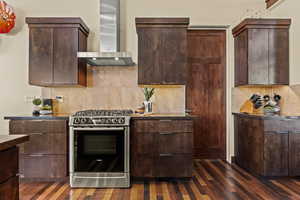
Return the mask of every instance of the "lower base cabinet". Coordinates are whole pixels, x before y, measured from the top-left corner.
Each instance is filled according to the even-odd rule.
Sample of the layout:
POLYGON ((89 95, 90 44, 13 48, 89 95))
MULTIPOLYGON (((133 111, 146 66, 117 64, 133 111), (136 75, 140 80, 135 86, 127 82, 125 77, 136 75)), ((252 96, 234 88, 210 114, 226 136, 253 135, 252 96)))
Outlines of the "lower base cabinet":
POLYGON ((238 165, 256 175, 265 176, 300 176, 300 119, 282 119, 259 117, 247 116, 243 114, 235 114, 235 160, 238 165))
POLYGON ((19 178, 20 177, 16 176, 9 179, 9 180, 4 183, 0 184, 0 200, 18 200, 19 198, 19 178))
POLYGON ((144 120, 134 119, 132 123, 131 140, 131 176, 139 178, 187 178, 192 177, 193 161, 193 121, 188 119, 184 120, 168 120, 160 119, 152 120, 154 119, 144 120))
POLYGON ((30 136, 30 140, 20 146, 19 164, 21 181, 27 181, 31 182, 42 181, 63 181, 67 180, 68 174, 68 128, 66 120, 11 120, 9 124, 10 134, 24 134, 30 136))

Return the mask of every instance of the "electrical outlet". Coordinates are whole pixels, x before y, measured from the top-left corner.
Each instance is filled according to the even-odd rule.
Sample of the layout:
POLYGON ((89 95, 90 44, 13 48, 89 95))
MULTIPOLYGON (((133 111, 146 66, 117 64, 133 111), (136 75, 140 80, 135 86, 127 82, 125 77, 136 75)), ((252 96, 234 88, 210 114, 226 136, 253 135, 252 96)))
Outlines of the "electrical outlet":
POLYGON ((56 96, 55 98, 58 102, 62 103, 64 100, 63 96, 56 96))
POLYGON ((25 102, 28 103, 32 103, 32 101, 36 98, 33 96, 25 96, 25 102))

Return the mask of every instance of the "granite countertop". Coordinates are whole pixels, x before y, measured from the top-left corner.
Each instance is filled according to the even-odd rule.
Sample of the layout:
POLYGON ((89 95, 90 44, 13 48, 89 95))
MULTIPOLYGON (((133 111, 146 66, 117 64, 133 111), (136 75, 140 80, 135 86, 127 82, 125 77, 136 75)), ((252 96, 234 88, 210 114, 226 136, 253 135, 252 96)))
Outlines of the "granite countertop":
POLYGON ((188 114, 182 113, 172 113, 174 114, 166 113, 153 113, 151 114, 135 114, 131 115, 131 118, 134 119, 192 119, 196 117, 188 114))
POLYGON ((259 114, 255 114, 239 113, 233 113, 231 114, 244 117, 255 118, 272 119, 287 120, 290 119, 300 119, 300 114, 290 115, 281 114, 279 115, 273 115, 259 114))
POLYGON ((25 114, 26 115, 9 116, 5 116, 4 119, 7 120, 68 120, 70 115, 71 114, 60 114, 46 115, 42 115, 36 116, 25 114))
POLYGON ((25 142, 29 140, 29 136, 25 135, 0 135, 0 151, 5 150, 17 145, 25 142))

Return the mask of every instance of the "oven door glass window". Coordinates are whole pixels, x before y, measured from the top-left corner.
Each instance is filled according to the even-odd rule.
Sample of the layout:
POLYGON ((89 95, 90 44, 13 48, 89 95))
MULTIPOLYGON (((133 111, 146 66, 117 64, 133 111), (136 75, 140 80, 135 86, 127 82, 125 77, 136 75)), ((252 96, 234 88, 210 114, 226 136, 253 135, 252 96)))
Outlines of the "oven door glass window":
POLYGON ((78 130, 74 132, 74 152, 74 166, 75 172, 124 172, 124 138, 124 130, 78 130))

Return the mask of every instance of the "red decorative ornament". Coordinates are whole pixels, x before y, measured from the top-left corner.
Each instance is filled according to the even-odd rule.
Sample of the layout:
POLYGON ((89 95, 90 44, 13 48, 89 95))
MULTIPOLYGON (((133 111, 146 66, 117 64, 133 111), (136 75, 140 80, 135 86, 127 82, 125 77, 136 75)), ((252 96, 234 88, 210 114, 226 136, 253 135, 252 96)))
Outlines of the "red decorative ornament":
POLYGON ((0 33, 8 33, 13 29, 15 25, 15 21, 16 17, 13 11, 13 8, 8 5, 5 1, 1 0, 0 1, 0 33))

